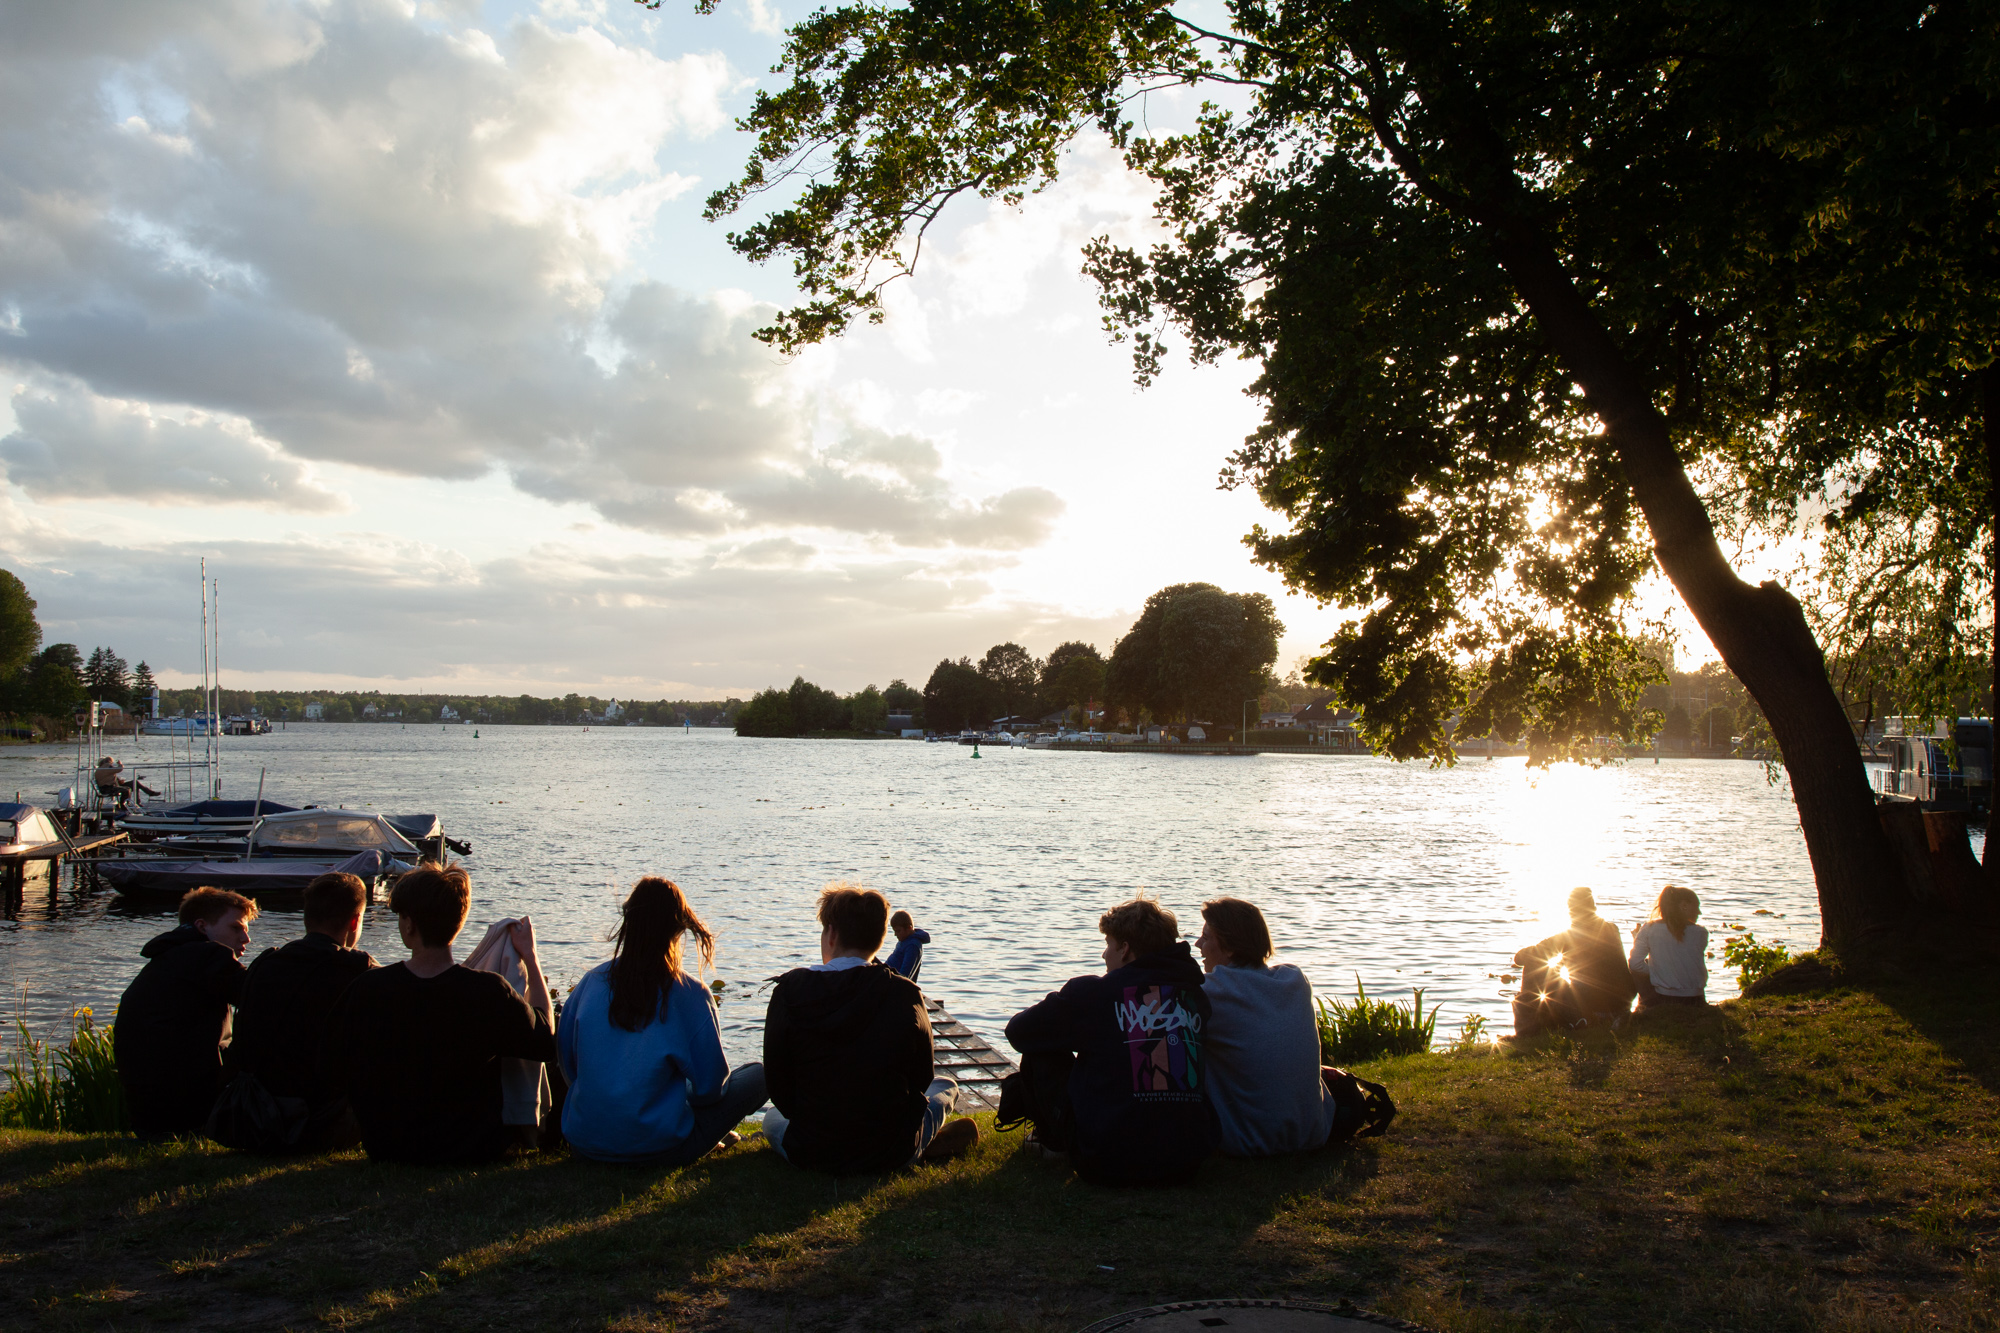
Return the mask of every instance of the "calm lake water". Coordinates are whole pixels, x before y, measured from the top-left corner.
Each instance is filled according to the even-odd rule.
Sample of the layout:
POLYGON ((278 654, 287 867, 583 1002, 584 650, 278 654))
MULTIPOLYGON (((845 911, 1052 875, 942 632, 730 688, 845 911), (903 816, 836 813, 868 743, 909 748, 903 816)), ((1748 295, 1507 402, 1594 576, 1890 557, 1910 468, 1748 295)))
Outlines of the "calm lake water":
MULTIPOLYGON (((1445 1010, 1439 1035, 1473 1012, 1508 1031, 1506 974, 1513 950, 1561 927, 1569 888, 1592 885, 1603 913, 1629 930, 1667 881, 1695 887, 1717 947, 1731 923, 1799 949, 1817 944, 1820 921, 1789 788, 1769 786, 1754 762, 1671 760, 1533 774, 1520 759, 1472 760, 1445 771, 1369 757, 1177 757, 968 748, 924 743, 756 740, 714 730, 402 727, 328 724, 227 741, 224 795, 252 797, 262 769, 271 800, 440 813, 450 836, 471 839, 474 900, 466 945, 500 915, 533 914, 551 982, 567 985, 604 956, 622 894, 645 873, 675 878, 718 934, 725 1037, 733 1059, 757 1058, 767 978, 818 956, 813 896, 830 879, 876 886, 932 933, 921 981, 962 1019, 997 1042, 1007 1017, 1075 974, 1101 969, 1098 913, 1141 888, 1161 898, 1193 938, 1202 899, 1227 893, 1257 902, 1269 919, 1282 959, 1302 966, 1320 991, 1408 996, 1416 986, 1445 1010)), ((36 1030, 64 1030, 76 1005, 108 1015, 151 935, 172 926, 171 911, 135 908, 67 874, 34 878, 0 924, 0 975, 36 1030)), ((34 802, 69 779, 71 752, 15 747, 0 752, 0 789, 34 802)), ((371 911, 363 943, 385 962, 403 957, 392 916, 371 911)), ((298 913, 272 909, 253 925, 253 951, 299 934, 298 913)), ((127 770, 165 758, 164 740, 125 744, 127 770)), ((1710 998, 1737 992, 1719 955, 1711 965, 1710 998)))

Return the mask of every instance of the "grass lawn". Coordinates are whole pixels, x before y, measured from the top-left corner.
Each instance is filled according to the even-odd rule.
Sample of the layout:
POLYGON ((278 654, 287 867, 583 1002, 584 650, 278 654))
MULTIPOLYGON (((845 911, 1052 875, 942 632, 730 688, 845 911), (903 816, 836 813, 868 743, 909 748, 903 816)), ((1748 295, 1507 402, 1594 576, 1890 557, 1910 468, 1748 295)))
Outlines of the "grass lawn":
POLYGON ((0 1328, 101 1329, 161 1323, 203 1328, 1074 1329, 1112 1312, 1169 1300, 1246 1295, 1341 1299, 1445 1329, 1992 1329, 2000 1326, 2000 1158, 2000 972, 1729 1003, 1700 1016, 1666 1015, 1602 1037, 1485 1054, 1411 1056, 1360 1068, 1391 1087, 1402 1112, 1386 1138, 1285 1160, 1210 1162, 1194 1187, 1146 1191, 1097 1189, 1023 1153, 1020 1134, 992 1135, 963 1163, 884 1177, 833 1179, 795 1171, 756 1141, 679 1171, 616 1169, 553 1154, 464 1172, 373 1166, 359 1156, 271 1162, 194 1144, 146 1146, 115 1138, 0 1131, 0 1328))

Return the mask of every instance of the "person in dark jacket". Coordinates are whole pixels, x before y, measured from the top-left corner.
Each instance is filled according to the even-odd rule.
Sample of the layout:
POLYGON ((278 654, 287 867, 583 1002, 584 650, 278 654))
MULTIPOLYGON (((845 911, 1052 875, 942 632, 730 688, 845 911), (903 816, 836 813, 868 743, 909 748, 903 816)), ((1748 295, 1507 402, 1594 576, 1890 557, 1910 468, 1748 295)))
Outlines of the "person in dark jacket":
POLYGON ((956 1104, 957 1084, 934 1073, 932 1035, 923 995, 916 985, 872 959, 885 935, 889 904, 879 892, 836 883, 819 896, 822 963, 786 972, 778 981, 766 1013, 764 1070, 774 1110, 765 1115, 764 1131, 773 1148, 795 1165, 837 1173, 883 1171, 922 1160, 935 1162, 962 1154, 978 1140, 977 1124, 967 1118, 944 1124, 956 1104))
POLYGON ((356 949, 366 904, 366 885, 353 874, 334 872, 315 878, 303 892, 304 936, 281 947, 267 949, 250 965, 238 1004, 234 1036, 225 1063, 231 1077, 252 1075, 272 1097, 303 1103, 303 1123, 298 1138, 287 1146, 299 1152, 334 1151, 358 1145, 361 1134, 345 1096, 321 1064, 325 1035, 337 1002, 356 978, 377 965, 368 953, 356 949))
POLYGON ((499 974, 469 969, 455 962, 451 948, 469 913, 469 877, 462 866, 425 862, 396 881, 389 904, 411 956, 406 961, 368 971, 355 978, 338 1001, 327 1035, 326 1068, 349 1098, 370 1159, 428 1164, 468 1164, 498 1159, 517 1138, 503 1122, 502 1062, 505 1057, 553 1063, 557 1056, 547 987, 538 962, 532 923, 523 916, 510 931, 528 977, 526 1000, 499 974))
POLYGON ((1571 891, 1567 902, 1571 920, 1569 928, 1517 952, 1513 962, 1522 969, 1521 988, 1513 1003, 1516 1037, 1611 1020, 1628 1012, 1635 990, 1618 928, 1597 914, 1592 891, 1585 886, 1571 891))
POLYGON ((256 903, 236 893, 203 886, 189 891, 179 903, 179 927, 149 940, 141 952, 148 961, 121 997, 113 1030, 114 1054, 137 1134, 151 1139, 199 1132, 217 1098, 222 1072, 222 1049, 230 1036, 231 1006, 240 996, 246 973, 239 960, 249 944, 249 924, 258 914, 256 903))
POLYGON ((1057 1102, 1037 1118, 1038 1137, 1048 1151, 1067 1151, 1079 1176, 1105 1184, 1155 1184, 1185 1180, 1220 1143, 1219 1125, 1208 1100, 1203 1038, 1212 1007, 1203 990, 1204 974, 1186 942, 1179 939, 1176 918, 1154 901, 1141 897, 1115 906, 1101 917, 1106 973, 1079 977, 1012 1019, 1005 1030, 1009 1042, 1023 1054, 1023 1074, 1033 1076, 1030 1066, 1073 1061, 1053 1094, 1057 1102))

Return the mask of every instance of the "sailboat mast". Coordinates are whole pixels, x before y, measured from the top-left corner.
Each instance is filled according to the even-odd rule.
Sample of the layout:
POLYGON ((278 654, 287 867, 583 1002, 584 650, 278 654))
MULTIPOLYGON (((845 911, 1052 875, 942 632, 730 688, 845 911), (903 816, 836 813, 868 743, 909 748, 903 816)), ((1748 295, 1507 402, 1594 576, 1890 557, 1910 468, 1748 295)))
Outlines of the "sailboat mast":
POLYGON ((211 715, 214 720, 214 746, 210 777, 212 795, 219 800, 221 783, 220 778, 221 743, 220 718, 221 697, 219 643, 219 578, 213 582, 214 683, 215 707, 211 715))

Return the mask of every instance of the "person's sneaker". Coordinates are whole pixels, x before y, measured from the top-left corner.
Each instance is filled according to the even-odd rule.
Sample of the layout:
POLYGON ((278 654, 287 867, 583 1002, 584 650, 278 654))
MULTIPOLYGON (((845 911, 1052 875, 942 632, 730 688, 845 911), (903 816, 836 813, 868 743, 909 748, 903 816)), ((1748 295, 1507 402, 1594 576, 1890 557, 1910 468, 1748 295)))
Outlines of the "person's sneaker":
POLYGON ((919 1159, 926 1164, 937 1164, 950 1161, 962 1156, 978 1143, 980 1135, 976 1122, 968 1118, 961 1118, 945 1124, 933 1138, 919 1159))

